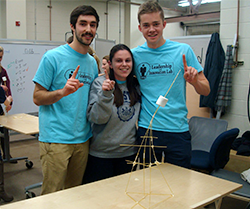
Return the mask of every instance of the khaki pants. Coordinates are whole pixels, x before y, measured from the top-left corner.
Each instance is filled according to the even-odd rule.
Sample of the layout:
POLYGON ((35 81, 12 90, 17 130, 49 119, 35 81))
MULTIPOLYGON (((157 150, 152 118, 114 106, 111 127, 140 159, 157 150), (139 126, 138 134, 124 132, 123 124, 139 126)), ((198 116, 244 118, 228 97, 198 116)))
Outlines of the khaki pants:
POLYGON ((68 188, 74 187, 82 184, 82 180, 85 170, 87 162, 89 149, 89 141, 79 144, 66 144, 48 143, 40 142, 40 159, 42 164, 43 180, 41 195, 46 194, 68 188))

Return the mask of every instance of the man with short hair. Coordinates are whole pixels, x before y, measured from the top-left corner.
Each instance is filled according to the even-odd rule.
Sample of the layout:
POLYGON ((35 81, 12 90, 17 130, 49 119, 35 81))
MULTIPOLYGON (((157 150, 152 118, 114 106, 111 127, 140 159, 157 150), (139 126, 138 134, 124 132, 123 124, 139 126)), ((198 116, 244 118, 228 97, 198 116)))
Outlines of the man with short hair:
MULTIPOLYGON (((146 133, 147 135, 147 130, 152 128, 152 134, 154 138, 153 144, 160 146, 168 146, 165 148, 154 148, 157 160, 161 161, 163 151, 165 156, 165 161, 183 167, 190 168, 191 152, 191 138, 189 131, 187 116, 188 111, 186 105, 186 81, 193 85, 198 94, 207 95, 211 92, 208 81, 201 70, 203 70, 196 57, 193 51, 189 45, 175 42, 163 38, 163 31, 166 25, 163 9, 156 1, 149 0, 141 5, 138 12, 139 29, 142 33, 146 41, 142 46, 132 49, 135 63, 135 74, 139 82, 142 95, 142 102, 138 125, 138 140, 140 145, 146 133), (166 92, 168 101, 165 107, 160 107, 155 116, 153 116, 158 107, 157 101, 160 95, 165 96, 166 92), (152 127, 149 126, 151 121, 153 117, 152 127)), ((151 156, 152 162, 149 162, 149 156, 145 157, 146 163, 155 163, 154 155, 151 156)), ((140 154, 140 159, 143 160, 143 148, 140 154)), ((151 140, 147 137, 147 141, 151 140)))
POLYGON ((87 120, 86 113, 90 86, 92 82, 98 75, 98 69, 95 59, 87 53, 89 47, 95 36, 99 21, 99 17, 95 9, 90 6, 82 5, 73 10, 70 17, 70 24, 73 35, 73 39, 72 43, 60 46, 45 53, 41 61, 36 74, 33 80, 35 84, 33 99, 34 103, 39 106, 39 134, 40 156, 42 165, 43 177, 42 194, 46 194, 60 190, 76 186, 81 184, 87 161, 89 148, 89 139, 92 135, 90 123, 87 120))

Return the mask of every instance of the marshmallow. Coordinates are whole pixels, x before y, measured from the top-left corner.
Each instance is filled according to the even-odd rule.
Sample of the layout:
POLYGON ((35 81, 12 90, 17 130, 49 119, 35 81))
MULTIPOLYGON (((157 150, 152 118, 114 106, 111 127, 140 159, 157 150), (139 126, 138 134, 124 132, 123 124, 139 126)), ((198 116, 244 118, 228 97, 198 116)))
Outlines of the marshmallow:
POLYGON ((167 103, 168 99, 160 95, 160 96, 157 101, 156 104, 162 107, 165 107, 166 103, 167 103))
POLYGON ((4 75, 4 77, 2 77, 2 79, 4 82, 8 80, 7 79, 4 75))

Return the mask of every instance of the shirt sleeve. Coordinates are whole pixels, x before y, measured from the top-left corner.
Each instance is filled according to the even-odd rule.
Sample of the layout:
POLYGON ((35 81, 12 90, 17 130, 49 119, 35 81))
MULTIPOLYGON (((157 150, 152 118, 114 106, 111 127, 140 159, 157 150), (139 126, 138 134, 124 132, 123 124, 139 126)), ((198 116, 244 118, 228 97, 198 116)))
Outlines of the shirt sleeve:
POLYGON ((45 53, 42 58, 40 62, 39 66, 34 78, 33 77, 33 82, 39 84, 48 90, 50 89, 52 81, 53 81, 54 69, 54 68, 48 55, 48 53, 45 53))
POLYGON ((87 116, 88 120, 92 123, 99 124, 104 124, 108 122, 112 114, 112 110, 114 99, 113 90, 109 91, 103 91, 102 89, 102 85, 103 81, 98 77, 98 78, 94 80, 91 86, 89 97, 89 102, 87 110, 87 116))

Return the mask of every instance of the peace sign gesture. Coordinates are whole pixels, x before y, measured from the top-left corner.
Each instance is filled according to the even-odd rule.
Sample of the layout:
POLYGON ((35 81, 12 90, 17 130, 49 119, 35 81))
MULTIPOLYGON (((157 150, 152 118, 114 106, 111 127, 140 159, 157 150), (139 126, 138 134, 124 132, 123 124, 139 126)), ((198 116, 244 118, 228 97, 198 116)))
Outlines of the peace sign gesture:
POLYGON ((196 83, 197 81, 198 73, 196 69, 190 66, 187 66, 186 57, 185 59, 185 55, 184 53, 182 57, 183 57, 184 73, 184 78, 187 82, 192 83, 196 83))
POLYGON ((63 90, 63 95, 66 96, 73 93, 83 86, 84 84, 82 83, 77 79, 76 78, 78 71, 80 67, 79 64, 76 69, 73 73, 71 77, 67 80, 67 82, 64 87, 63 90))
POLYGON ((104 70, 105 75, 106 79, 104 81, 102 85, 102 90, 105 91, 109 91, 113 89, 115 84, 115 81, 111 80, 110 80, 107 70, 104 70))

